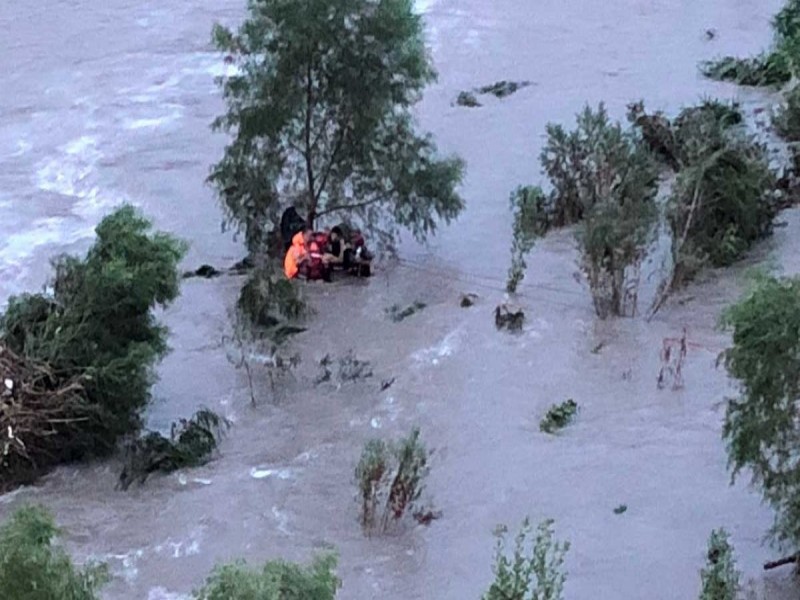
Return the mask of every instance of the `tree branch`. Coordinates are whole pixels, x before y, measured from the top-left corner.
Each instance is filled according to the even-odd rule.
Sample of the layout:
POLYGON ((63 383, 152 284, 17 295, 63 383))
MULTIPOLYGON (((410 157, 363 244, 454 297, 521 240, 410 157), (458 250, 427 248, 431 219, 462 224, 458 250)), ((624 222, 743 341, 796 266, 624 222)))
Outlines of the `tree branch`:
POLYGON ((310 203, 308 215, 308 225, 312 227, 316 216, 316 200, 314 192, 314 174, 312 160, 311 133, 311 124, 313 108, 312 54, 309 58, 307 65, 306 98, 305 137, 305 152, 304 152, 306 167, 307 183, 310 196, 310 203))
POLYGON ((332 169, 336 159, 336 157, 344 142, 347 132, 347 128, 343 127, 331 153, 329 160, 319 186, 319 189, 315 192, 312 191, 315 205, 317 204, 327 182, 328 177, 332 169))
POLYGON ((366 201, 350 204, 346 204, 333 206, 317 213, 318 217, 326 215, 335 212, 346 210, 351 210, 376 204, 385 200, 390 197, 393 191, 388 192, 388 193, 366 201))
POLYGON ((800 554, 797 554, 787 557, 774 561, 768 562, 764 564, 764 570, 769 570, 793 563, 800 563, 800 554))

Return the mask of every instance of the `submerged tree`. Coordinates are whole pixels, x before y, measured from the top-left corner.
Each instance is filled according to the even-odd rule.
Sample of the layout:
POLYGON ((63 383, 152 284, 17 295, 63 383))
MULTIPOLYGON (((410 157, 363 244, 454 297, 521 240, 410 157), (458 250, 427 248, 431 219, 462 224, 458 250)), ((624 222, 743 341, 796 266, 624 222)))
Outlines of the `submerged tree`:
POLYGON ((99 600, 98 591, 107 580, 106 567, 99 565, 90 565, 82 570, 77 569, 64 549, 54 541, 61 533, 50 514, 41 507, 23 507, 15 512, 0 528, 0 589, 7 600, 99 600))
POLYGON ((341 583, 335 573, 337 561, 335 555, 329 554, 314 559, 311 565, 305 566, 280 560, 268 561, 260 570, 249 568, 243 561, 217 567, 208 578, 204 586, 193 594, 197 600, 334 600, 341 583))
POLYGON ((723 355, 727 371, 740 383, 740 395, 728 401, 723 431, 734 478, 745 468, 751 475, 752 481, 761 491, 764 498, 777 512, 771 535, 778 544, 794 551, 800 550, 800 416, 798 412, 800 397, 800 278, 781 279, 761 275, 752 290, 725 312, 722 323, 733 331, 733 345, 723 355))
POLYGON ((537 238, 545 234, 549 228, 549 221, 550 217, 547 210, 547 198, 539 187, 529 186, 520 186, 511 194, 510 201, 514 220, 511 252, 512 258, 507 280, 506 289, 509 293, 515 293, 525 274, 527 268, 526 257, 533 248, 537 238))
POLYGON ((271 231, 282 210, 293 204, 307 213, 309 224, 324 216, 353 219, 390 239, 401 225, 420 239, 435 231, 438 218, 448 223, 460 213, 464 203, 455 190, 462 178, 463 164, 458 158, 439 159, 431 136, 416 134, 410 108, 420 99, 423 88, 436 77, 425 49, 421 18, 413 13, 411 0, 250 0, 248 19, 235 32, 218 25, 213 29, 216 46, 232 58, 240 72, 222 82, 228 112, 214 121, 214 128, 234 134, 222 160, 214 166, 209 179, 218 190, 226 215, 226 222, 244 233, 249 250, 256 255, 265 249, 265 232, 271 231))
MULTIPOLYGON (((56 259, 52 293, 30 294, 10 298, 6 312, 0 316, 0 356, 10 359, 3 363, 20 381, 15 381, 8 410, 0 414, 0 424, 18 433, 25 449, 12 471, 35 473, 57 463, 112 451, 120 437, 138 431, 142 410, 149 402, 155 364, 167 351, 167 329, 155 319, 154 308, 167 306, 179 295, 178 263, 184 253, 185 245, 167 234, 151 231, 151 223, 128 205, 105 217, 96 228, 97 239, 83 259, 66 255, 56 259)), ((5 483, 8 470, 0 471, 0 486, 5 483)))
POLYGON ((506 555, 506 536, 508 529, 504 526, 498 527, 495 533, 497 540, 493 569, 495 578, 489 589, 483 596, 483 600, 562 600, 566 574, 562 570, 565 555, 570 547, 569 541, 561 543, 554 540, 553 521, 547 520, 539 524, 536 530, 535 539, 531 545, 529 538, 533 531, 530 521, 527 517, 523 522, 521 529, 514 541, 513 553, 510 557, 506 555))

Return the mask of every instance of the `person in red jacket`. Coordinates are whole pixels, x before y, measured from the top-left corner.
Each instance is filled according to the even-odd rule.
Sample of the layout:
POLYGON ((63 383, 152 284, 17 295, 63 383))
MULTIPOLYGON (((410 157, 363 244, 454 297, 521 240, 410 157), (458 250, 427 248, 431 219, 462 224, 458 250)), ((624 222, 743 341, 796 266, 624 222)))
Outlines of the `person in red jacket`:
POLYGON ((300 276, 310 279, 319 279, 330 280, 330 269, 327 258, 321 254, 321 250, 313 238, 313 232, 310 228, 306 228, 301 232, 295 234, 292 239, 292 243, 286 254, 284 262, 284 269, 286 276, 290 279, 300 276))

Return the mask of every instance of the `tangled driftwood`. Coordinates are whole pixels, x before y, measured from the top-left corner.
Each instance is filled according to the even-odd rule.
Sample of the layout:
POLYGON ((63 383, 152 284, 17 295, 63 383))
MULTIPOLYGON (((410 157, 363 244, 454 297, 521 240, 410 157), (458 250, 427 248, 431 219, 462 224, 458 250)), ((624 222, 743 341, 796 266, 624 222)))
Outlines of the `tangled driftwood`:
POLYGON ((17 355, 0 342, 0 436, 0 491, 29 481, 58 462, 63 462, 64 455, 73 440, 81 435, 82 423, 92 418, 93 409, 87 402, 81 380, 76 377, 65 377, 55 373, 46 365, 17 355))

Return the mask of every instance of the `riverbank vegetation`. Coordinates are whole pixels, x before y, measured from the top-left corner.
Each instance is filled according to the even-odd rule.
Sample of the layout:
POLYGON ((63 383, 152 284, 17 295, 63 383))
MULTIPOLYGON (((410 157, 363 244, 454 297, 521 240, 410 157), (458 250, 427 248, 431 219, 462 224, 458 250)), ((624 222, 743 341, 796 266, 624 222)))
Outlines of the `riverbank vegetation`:
POLYGON ((5 385, 1 392, 4 409, 0 414, 3 449, 0 489, 29 481, 59 463, 111 454, 122 437, 139 432, 142 412, 150 400, 155 365, 167 352, 167 329, 156 321, 153 310, 167 306, 179 295, 178 263, 185 251, 185 245, 168 234, 153 232, 149 221, 128 205, 105 217, 96 228, 97 239, 84 257, 62 256, 53 260, 54 278, 47 292, 12 297, 0 319, 0 374, 5 385))

